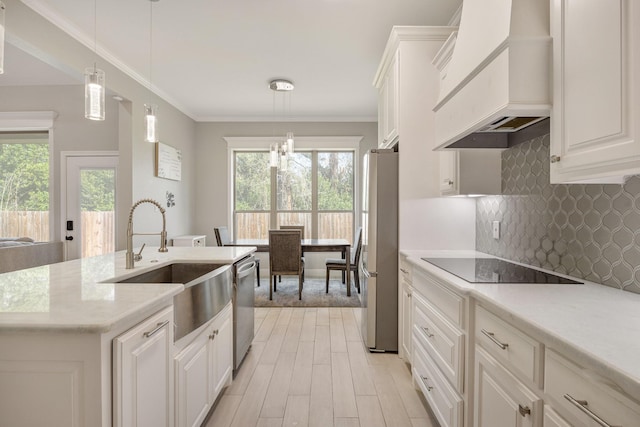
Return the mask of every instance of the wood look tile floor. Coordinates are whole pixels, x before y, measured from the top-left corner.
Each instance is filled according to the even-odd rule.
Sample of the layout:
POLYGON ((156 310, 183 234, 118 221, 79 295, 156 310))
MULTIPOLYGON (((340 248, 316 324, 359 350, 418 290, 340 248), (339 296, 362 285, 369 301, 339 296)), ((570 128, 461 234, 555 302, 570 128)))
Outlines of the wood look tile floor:
POLYGON ((224 392, 204 426, 209 427, 250 427, 254 426, 367 427, 438 427, 427 411, 419 392, 414 389, 408 367, 396 354, 377 354, 366 351, 359 332, 360 308, 255 308, 255 336, 252 347, 232 384, 224 392))

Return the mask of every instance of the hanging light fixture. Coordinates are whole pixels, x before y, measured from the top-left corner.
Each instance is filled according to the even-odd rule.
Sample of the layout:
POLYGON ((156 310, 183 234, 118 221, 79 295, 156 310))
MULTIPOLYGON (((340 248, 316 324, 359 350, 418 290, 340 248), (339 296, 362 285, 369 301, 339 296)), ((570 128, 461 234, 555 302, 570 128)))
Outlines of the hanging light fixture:
MULTIPOLYGON (((286 133, 284 140, 280 143, 274 142, 270 148, 270 163, 271 167, 278 167, 281 171, 286 171, 288 166, 288 156, 294 153, 294 133, 290 131, 286 133)), ((274 99, 273 103, 274 115, 274 122, 275 120, 275 98, 277 93, 281 92, 289 95, 288 98, 290 111, 290 96, 295 87, 291 81, 280 79, 270 81, 269 87, 273 92, 274 99)), ((283 113, 287 109, 283 98, 283 113)))
MULTIPOLYGON (((105 120, 105 75, 104 71, 96 67, 96 61, 92 67, 86 68, 84 73, 85 79, 85 118, 92 120, 101 121, 105 120)), ((97 59, 97 0, 94 0, 94 54, 97 59)), ((2 16, 0 25, 4 30, 3 18, 2 16)), ((4 9, 2 12, 4 16, 4 9)))
POLYGON ((4 74, 4 66, 3 68, 4 60, 4 44, 5 22, 5 7, 4 3, 0 0, 0 74, 4 74))
MULTIPOLYGON (((157 115, 158 105, 151 103, 144 103, 144 109, 145 141, 147 142, 154 143, 159 141, 158 134, 158 122, 157 115)), ((149 91, 152 92, 152 59, 153 43, 152 39, 153 29, 153 3, 154 3, 160 0, 149 0, 150 4, 149 43, 149 91)))

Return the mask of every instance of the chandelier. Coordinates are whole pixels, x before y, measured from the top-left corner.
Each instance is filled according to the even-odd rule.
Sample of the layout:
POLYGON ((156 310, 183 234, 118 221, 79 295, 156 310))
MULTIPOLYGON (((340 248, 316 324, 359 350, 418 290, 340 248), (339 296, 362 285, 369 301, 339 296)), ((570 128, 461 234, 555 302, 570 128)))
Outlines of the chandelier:
MULTIPOLYGON (((287 170, 289 155, 294 153, 294 132, 288 131, 282 141, 272 143, 270 147, 270 167, 276 167, 283 171, 287 170)), ((291 81, 280 79, 270 81, 269 87, 273 92, 273 100, 274 120, 275 122, 275 116, 276 94, 281 92, 284 95, 288 95, 289 110, 291 102, 290 97, 291 93, 294 89, 294 85, 291 81)), ((285 99, 283 95, 283 113, 285 109, 285 99)))

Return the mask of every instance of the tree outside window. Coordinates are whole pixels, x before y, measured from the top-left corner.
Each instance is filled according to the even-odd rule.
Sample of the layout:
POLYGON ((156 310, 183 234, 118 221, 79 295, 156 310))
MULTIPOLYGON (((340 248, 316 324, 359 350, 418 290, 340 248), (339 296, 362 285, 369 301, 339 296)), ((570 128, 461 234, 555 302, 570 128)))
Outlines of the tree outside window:
POLYGON ((269 152, 235 152, 235 198, 234 213, 236 238, 267 239, 269 228, 278 228, 282 225, 305 225, 305 238, 343 238, 352 241, 354 214, 354 151, 313 151, 298 151, 289 156, 287 169, 283 170, 269 167, 269 152))

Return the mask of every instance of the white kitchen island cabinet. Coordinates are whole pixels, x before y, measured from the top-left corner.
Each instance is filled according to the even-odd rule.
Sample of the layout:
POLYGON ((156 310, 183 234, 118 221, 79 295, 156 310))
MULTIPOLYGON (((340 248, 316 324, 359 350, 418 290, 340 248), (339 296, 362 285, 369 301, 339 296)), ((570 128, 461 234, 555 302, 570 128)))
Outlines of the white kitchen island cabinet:
MULTIPOLYGON (((53 427, 174 426, 176 418, 175 407, 175 356, 173 298, 184 290, 184 285, 165 283, 117 283, 123 279, 175 262, 197 262, 219 264, 232 264, 253 252, 256 248, 222 247, 171 247, 167 253, 156 253, 136 263, 134 269, 125 269, 125 251, 0 274, 0 293, 5 297, 0 315, 0 426, 22 427, 41 426, 53 427)), ((232 356, 231 323, 228 315, 218 325, 210 324, 217 331, 216 362, 213 366, 212 388, 215 394, 205 394, 206 400, 211 401, 231 379, 232 356)), ((208 352, 204 364, 212 364, 208 352)), ((192 341, 188 334, 182 340, 192 341)))
POLYGON ((625 176, 640 174, 640 5, 634 0, 610 0, 588 1, 552 0, 551 5, 551 30, 553 38, 553 106, 551 116, 550 178, 552 183, 622 183, 625 176))
POLYGON ((114 427, 172 427, 174 406, 172 357, 173 351, 173 308, 169 307, 154 315, 113 340, 114 353, 114 427))
POLYGON ((201 425, 223 388, 231 383, 233 366, 232 355, 233 344, 231 315, 233 310, 231 301, 227 306, 202 328, 195 339, 177 354, 175 358, 175 371, 176 381, 175 390, 176 412, 176 426, 181 427, 196 427, 201 425))

